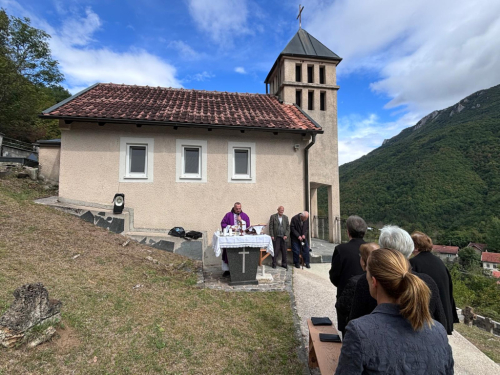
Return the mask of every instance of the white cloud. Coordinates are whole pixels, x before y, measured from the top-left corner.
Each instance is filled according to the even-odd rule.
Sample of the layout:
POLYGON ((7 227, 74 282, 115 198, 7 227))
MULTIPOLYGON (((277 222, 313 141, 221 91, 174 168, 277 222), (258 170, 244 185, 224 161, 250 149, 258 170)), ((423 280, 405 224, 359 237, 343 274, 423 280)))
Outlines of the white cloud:
MULTIPOLYGON (((88 86, 97 82, 107 82, 170 87, 182 87, 180 80, 176 76, 176 68, 159 57, 143 49, 131 48, 126 51, 117 51, 104 47, 92 47, 91 44, 98 44, 93 39, 93 34, 101 27, 102 23, 99 17, 90 7, 85 9, 84 16, 73 9, 67 10, 67 14, 60 27, 54 27, 45 20, 31 14, 18 3, 12 0, 0 0, 0 4, 7 5, 21 15, 31 18, 32 26, 46 30, 52 37, 49 42, 52 54, 59 63, 61 72, 65 75, 67 87, 71 93, 75 93, 88 86)), ((58 13, 64 13, 62 6, 59 2, 58 13)))
POLYGON ((500 2, 487 0, 466 1, 446 0, 429 0, 411 1, 389 0, 370 1, 358 0, 341 0, 330 3, 317 0, 314 7, 309 7, 310 16, 305 19, 305 28, 344 59, 339 66, 339 77, 356 71, 376 73, 380 78, 370 85, 374 91, 391 97, 387 107, 403 106, 415 114, 422 116, 430 112, 453 104, 462 98, 476 91, 500 83, 500 2))
POLYGON ((58 30, 58 37, 63 40, 66 44, 74 46, 84 46, 88 44, 92 41, 92 34, 100 28, 101 24, 99 16, 88 6, 85 11, 85 16, 81 16, 77 14, 72 14, 64 21, 60 30, 58 30))
MULTIPOLYGON (((172 41, 166 46, 169 48, 176 49, 181 57, 182 58, 186 60, 196 60, 202 57, 203 56, 199 53, 198 53, 191 47, 186 43, 180 40, 174 40, 176 41, 172 41)), ((163 41, 165 41, 164 38, 163 41)))
POLYGON ((232 46, 233 37, 251 33, 247 25, 247 17, 248 13, 247 0, 188 0, 188 8, 191 16, 199 29, 205 32, 217 43, 222 46, 232 46))
POLYGON ((203 71, 203 72, 192 75, 189 75, 185 77, 182 81, 187 83, 188 82, 195 81, 199 81, 199 82, 208 80, 215 77, 215 75, 209 72, 205 71, 203 71))
POLYGON ((338 119, 338 125, 339 141, 338 145, 339 161, 339 165, 355 160, 368 153, 382 144, 385 139, 391 138, 402 130, 416 123, 417 118, 410 114, 405 115, 393 122, 382 123, 376 114, 369 114, 365 116, 357 114, 350 114, 352 115, 342 117, 338 119))
POLYGON ((242 74, 247 74, 247 73, 244 67, 236 67, 235 70, 235 72, 242 74))

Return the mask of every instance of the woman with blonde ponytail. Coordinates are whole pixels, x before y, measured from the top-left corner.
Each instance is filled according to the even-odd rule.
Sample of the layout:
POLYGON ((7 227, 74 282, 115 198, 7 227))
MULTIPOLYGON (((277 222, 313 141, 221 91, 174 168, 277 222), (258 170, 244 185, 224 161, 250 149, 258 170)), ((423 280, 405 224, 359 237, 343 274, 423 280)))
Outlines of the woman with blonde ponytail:
POLYGON ((445 328, 432 319, 429 310, 430 291, 425 282, 410 272, 410 264, 403 254, 393 249, 379 249, 373 251, 368 258, 366 278, 369 284, 371 296, 377 301, 377 306, 372 313, 352 321, 348 324, 336 374, 453 374, 454 363, 445 328))

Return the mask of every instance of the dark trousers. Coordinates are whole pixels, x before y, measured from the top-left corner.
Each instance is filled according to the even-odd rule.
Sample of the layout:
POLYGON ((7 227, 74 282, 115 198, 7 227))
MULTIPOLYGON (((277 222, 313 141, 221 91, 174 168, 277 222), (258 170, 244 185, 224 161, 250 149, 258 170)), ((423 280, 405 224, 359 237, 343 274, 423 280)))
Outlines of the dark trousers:
POLYGON ((337 313, 338 324, 337 326, 338 330, 342 332, 342 337, 344 340, 345 334, 345 329, 347 324, 346 324, 348 317, 339 312, 338 308, 337 311, 336 309, 337 313))
POLYGON ((287 265, 287 256, 286 241, 281 237, 276 236, 274 240, 273 239, 274 255, 272 258, 272 265, 276 267, 276 260, 281 250, 281 264, 283 267, 287 265))
POLYGON ((300 241, 293 241, 292 239, 292 246, 293 260, 294 264, 299 264, 300 262, 300 258, 299 256, 301 252, 302 256, 302 257, 306 265, 310 263, 310 259, 309 248, 307 241, 308 240, 303 240, 304 244, 302 247, 302 254, 301 251, 301 245, 300 241))

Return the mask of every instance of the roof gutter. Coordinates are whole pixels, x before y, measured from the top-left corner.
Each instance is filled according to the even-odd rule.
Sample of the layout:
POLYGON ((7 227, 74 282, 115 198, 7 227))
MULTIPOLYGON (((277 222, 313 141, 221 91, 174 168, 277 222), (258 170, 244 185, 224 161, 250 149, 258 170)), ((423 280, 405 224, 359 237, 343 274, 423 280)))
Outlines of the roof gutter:
POLYGON ((42 119, 58 119, 66 121, 71 121, 107 123, 134 124, 140 126, 163 126, 180 127, 193 128, 214 129, 237 130, 243 131, 247 130, 271 132, 303 134, 312 133, 324 133, 323 129, 320 127, 312 120, 317 129, 297 129, 275 128, 251 126, 225 125, 194 123, 162 122, 157 121, 139 120, 116 118, 89 118, 74 116, 55 116, 40 114, 38 117, 42 119))

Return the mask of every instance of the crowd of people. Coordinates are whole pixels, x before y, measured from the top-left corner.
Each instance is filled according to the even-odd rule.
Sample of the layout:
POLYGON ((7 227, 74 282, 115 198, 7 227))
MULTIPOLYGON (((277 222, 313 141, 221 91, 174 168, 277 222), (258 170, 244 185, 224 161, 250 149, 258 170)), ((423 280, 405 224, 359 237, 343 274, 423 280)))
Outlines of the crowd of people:
MULTIPOLYGON (((451 276, 442 261, 431 253, 433 244, 431 238, 422 232, 415 232, 411 235, 403 229, 392 225, 384 226, 380 231, 378 243, 367 243, 363 240, 367 230, 366 222, 358 216, 350 216, 346 223, 349 242, 335 246, 329 277, 337 289, 336 301, 337 327, 342 336, 343 343, 336 374, 454 374, 454 362, 447 336, 452 334, 453 324, 459 322, 454 300, 451 276)), ((287 269, 287 238, 291 241, 294 266, 298 268, 301 256, 306 267, 310 268, 308 237, 309 215, 307 211, 296 214, 290 221, 284 213, 284 206, 279 206, 276 213, 270 217, 268 232, 272 239, 274 250, 271 267, 275 268, 281 254, 281 266, 287 269)), ((236 202, 232 210, 225 215, 221 223, 222 227, 237 225, 250 226, 250 218, 241 210, 241 203, 236 202)), ((225 251, 222 256, 224 276, 229 276, 225 251)))
POLYGON ((330 280, 337 288, 336 308, 338 321, 337 326, 343 337, 343 343, 336 374, 453 374, 454 362, 447 336, 453 333, 453 323, 459 323, 454 300, 451 277, 443 262, 432 254, 432 239, 422 232, 415 232, 411 235, 400 227, 389 225, 380 230, 379 243, 366 243, 363 239, 368 226, 359 216, 350 216, 346 224, 350 242, 336 246, 330 271, 330 280))

